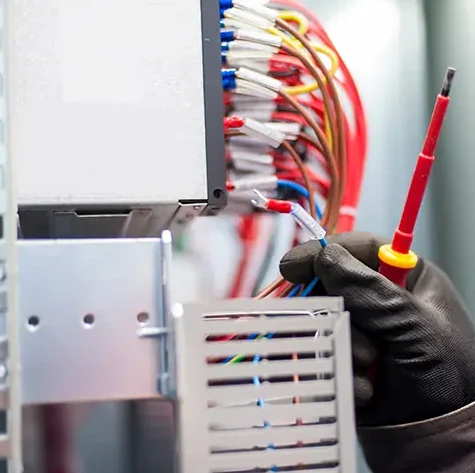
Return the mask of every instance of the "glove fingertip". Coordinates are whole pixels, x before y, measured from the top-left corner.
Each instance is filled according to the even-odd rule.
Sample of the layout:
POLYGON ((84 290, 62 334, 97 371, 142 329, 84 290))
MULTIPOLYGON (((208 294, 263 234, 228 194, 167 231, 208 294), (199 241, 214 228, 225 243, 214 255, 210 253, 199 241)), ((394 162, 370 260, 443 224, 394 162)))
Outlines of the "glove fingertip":
POLYGON ((279 268, 282 276, 288 281, 295 284, 307 283, 315 277, 314 270, 314 261, 321 250, 321 246, 316 241, 309 241, 292 249, 284 255, 280 262, 279 268))
POLYGON ((337 243, 330 243, 317 254, 314 263, 314 271, 317 277, 324 278, 328 273, 330 271, 340 268, 344 269, 349 260, 354 260, 354 258, 347 250, 337 243))

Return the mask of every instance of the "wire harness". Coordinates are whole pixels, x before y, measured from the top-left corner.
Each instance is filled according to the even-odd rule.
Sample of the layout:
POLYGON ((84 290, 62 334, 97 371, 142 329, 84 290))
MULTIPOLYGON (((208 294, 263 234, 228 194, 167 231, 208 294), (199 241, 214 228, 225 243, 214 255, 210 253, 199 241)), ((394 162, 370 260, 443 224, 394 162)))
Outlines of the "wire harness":
MULTIPOLYGON (((252 1, 247 0, 220 0, 219 4, 221 19, 222 80, 224 95, 225 127, 227 151, 229 207, 240 215, 239 238, 243 249, 241 261, 228 297, 244 297, 259 294, 264 271, 257 272, 260 278, 249 283, 248 278, 256 278, 256 272, 247 268, 252 265, 249 248, 267 237, 260 231, 263 206, 249 205, 255 198, 254 189, 260 192, 262 198, 294 202, 307 211, 310 217, 329 233, 352 230, 355 222, 367 149, 367 129, 364 109, 355 83, 347 67, 317 18, 298 2, 291 0, 252 1), (247 291, 253 286, 252 294, 247 291)), ((298 244, 305 237, 296 219, 296 225, 291 245, 298 244)), ((290 292, 281 279, 269 294, 280 295, 290 292)))

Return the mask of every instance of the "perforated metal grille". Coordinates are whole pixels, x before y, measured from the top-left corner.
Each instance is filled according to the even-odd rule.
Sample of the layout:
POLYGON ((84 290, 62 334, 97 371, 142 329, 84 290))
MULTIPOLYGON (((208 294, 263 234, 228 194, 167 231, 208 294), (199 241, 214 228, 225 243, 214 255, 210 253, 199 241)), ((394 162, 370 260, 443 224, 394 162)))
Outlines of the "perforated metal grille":
POLYGON ((182 433, 181 439, 182 473, 197 471, 209 473, 284 471, 333 472, 342 471, 346 473, 354 470, 354 427, 352 409, 351 374, 349 354, 348 319, 342 312, 340 300, 319 298, 300 301, 229 301, 210 307, 186 306, 183 316, 178 317, 179 340, 177 347, 184 346, 179 385, 182 433), (341 379, 345 384, 341 393, 341 379))

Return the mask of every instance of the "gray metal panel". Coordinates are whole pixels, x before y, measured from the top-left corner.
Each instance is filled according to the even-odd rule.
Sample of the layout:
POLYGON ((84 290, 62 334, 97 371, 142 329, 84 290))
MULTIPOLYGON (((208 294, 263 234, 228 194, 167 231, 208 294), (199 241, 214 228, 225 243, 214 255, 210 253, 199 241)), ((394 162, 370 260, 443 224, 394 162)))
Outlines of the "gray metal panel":
POLYGON ((147 314, 150 328, 159 323, 161 291, 161 247, 159 239, 141 240, 117 240, 74 240, 33 242, 23 241, 19 243, 20 281, 20 303, 23 403, 27 404, 151 398, 156 395, 159 365, 158 339, 140 339, 137 334, 140 325, 137 319, 139 313, 147 314), (29 317, 37 317, 38 327, 29 327, 29 317), (94 319, 92 326, 85 324, 84 319, 89 313, 94 319))
POLYGON ((89 2, 78 0, 44 0, 40 2, 12 0, 9 15, 9 41, 5 42, 12 60, 10 76, 12 135, 17 166, 19 203, 23 206, 69 206, 70 210, 90 206, 105 208, 112 206, 150 207, 154 205, 207 200, 207 190, 202 41, 202 24, 199 0, 187 2, 186 9, 180 1, 100 0, 89 2), (177 34, 173 19, 179 17, 181 34, 177 34), (169 178, 173 175, 180 175, 179 181, 169 178))
POLYGON ((263 300, 247 299, 175 306, 173 310, 177 338, 179 419, 181 473, 193 473, 200 464, 200 473, 214 473, 242 469, 282 467, 290 471, 299 471, 302 463, 312 471, 355 473, 355 436, 349 330, 349 316, 342 312, 343 301, 339 298, 296 298, 263 300), (251 339, 246 337, 228 342, 214 342, 206 335, 210 334, 274 334, 273 338, 251 339), (223 363, 222 358, 232 357, 237 354, 252 355, 235 364, 223 363), (291 345, 288 335, 296 332, 306 332, 291 345), (298 359, 290 358, 291 352, 298 352, 298 359), (257 362, 253 355, 259 355, 263 362, 257 362), (298 382, 294 379, 295 374, 303 375, 298 382), (256 405, 258 399, 263 400, 262 405, 256 405), (293 402, 297 396, 300 402, 293 402))
POLYGON ((11 58, 8 51, 8 38, 10 31, 6 19, 11 9, 11 2, 0 1, 0 162, 0 248, 0 390, 7 390, 5 410, 0 414, 1 424, 0 458, 5 459, 8 473, 19 473, 23 472, 22 461, 22 432, 21 377, 18 300, 17 209, 17 198, 16 179, 17 164, 12 153, 11 126, 11 111, 10 82, 11 58), (5 412, 6 414, 6 429, 4 426, 5 412))
POLYGON ((227 197, 225 184, 226 180, 226 168, 224 138, 223 115, 224 107, 222 90, 221 69, 221 48, 219 2, 206 0, 201 0, 202 44, 203 75, 206 137, 208 204, 205 213, 210 216, 227 204, 227 197))

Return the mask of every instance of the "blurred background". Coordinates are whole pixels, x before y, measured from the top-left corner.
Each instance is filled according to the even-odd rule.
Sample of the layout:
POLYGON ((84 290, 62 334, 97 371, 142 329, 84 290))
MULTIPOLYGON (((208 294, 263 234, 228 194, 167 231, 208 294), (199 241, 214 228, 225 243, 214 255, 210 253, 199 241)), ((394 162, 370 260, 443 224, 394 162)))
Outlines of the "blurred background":
MULTIPOLYGON (((471 154, 472 142, 475 138, 475 116, 472 112, 473 87, 475 75, 471 54, 475 52, 475 2, 470 0, 306 0, 323 24, 356 80, 366 108, 369 131, 369 153, 357 223, 358 229, 390 236, 396 225, 416 158, 421 146, 434 98, 439 90, 447 65, 458 69, 452 104, 439 148, 432 182, 417 229, 415 249, 421 256, 436 260, 449 274, 475 314, 475 292, 472 288, 472 273, 475 262, 475 249, 472 242, 475 231, 475 218, 470 212, 475 204, 475 189, 473 182, 475 159, 471 154)), ((77 473, 171 472, 172 412, 168 404, 150 404, 86 406, 68 409, 71 425, 81 425, 74 435, 75 451, 70 454, 77 473)), ((174 299, 184 302, 224 296, 229 288, 241 253, 233 218, 198 220, 176 243, 173 282, 174 299)), ((283 217, 279 224, 281 229, 265 279, 270 281, 277 275, 279 258, 287 248, 288 240, 285 231, 288 221, 283 217)), ((38 466, 40 451, 27 447, 26 471, 42 473, 38 466)), ((35 432, 27 429, 27 438, 34 446, 35 432)), ((25 413, 26 424, 34 416, 35 411, 25 413)), ((367 471, 360 456, 361 472, 367 471)))

